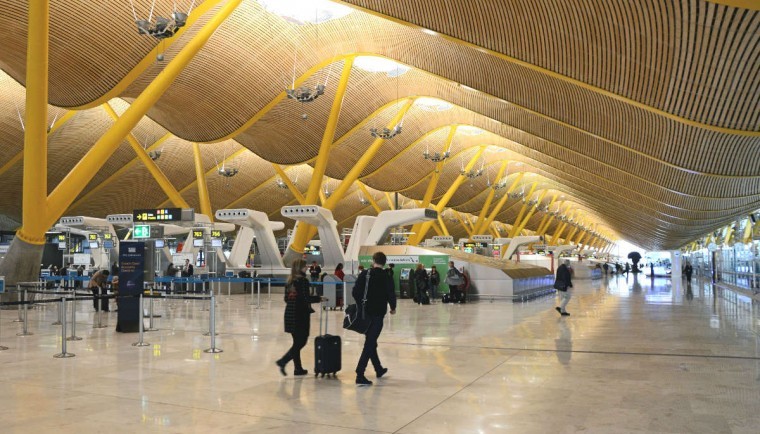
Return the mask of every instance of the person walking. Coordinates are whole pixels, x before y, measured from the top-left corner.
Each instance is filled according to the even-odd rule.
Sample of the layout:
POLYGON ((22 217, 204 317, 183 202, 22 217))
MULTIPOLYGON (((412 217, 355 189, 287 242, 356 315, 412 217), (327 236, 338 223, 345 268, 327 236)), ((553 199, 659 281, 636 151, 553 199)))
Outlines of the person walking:
POLYGON ((295 366, 294 376, 302 376, 308 374, 307 370, 303 369, 300 354, 301 349, 306 345, 309 336, 310 322, 310 316, 313 311, 310 305, 325 300, 323 297, 310 295, 309 281, 306 277, 307 266, 305 260, 299 259, 293 262, 290 275, 287 280, 284 298, 286 305, 284 313, 284 320, 285 332, 291 334, 293 343, 291 347, 276 363, 282 375, 286 375, 285 366, 292 360, 295 366))
POLYGON ((446 274, 446 282, 449 287, 451 300, 453 302, 459 302, 464 299, 463 294, 461 287, 465 284, 465 280, 464 276, 455 266, 454 261, 449 261, 449 267, 446 274))
POLYGON ((376 378, 381 378, 387 373, 388 369, 382 366, 377 350, 377 342, 382 330, 386 313, 390 304, 390 315, 396 314, 396 298, 393 281, 383 269, 386 263, 386 254, 377 251, 372 257, 373 263, 369 270, 359 275, 352 292, 353 298, 359 302, 363 301, 366 287, 365 311, 371 322, 365 334, 365 342, 356 369, 356 384, 360 386, 369 386, 373 384, 365 375, 367 364, 371 361, 376 373, 376 378))
POLYGON ((692 277, 693 269, 692 265, 688 262, 685 263, 684 270, 683 269, 687 282, 690 282, 692 277))
POLYGON ((573 287, 572 282, 572 271, 569 260, 565 260, 564 263, 559 266, 557 270, 554 286, 558 291, 561 297, 560 306, 554 308, 563 316, 569 316, 570 314, 566 311, 566 307, 571 297, 569 289, 573 287))
POLYGON ((102 295, 106 295, 106 290, 105 286, 109 275, 110 274, 108 270, 98 270, 91 278, 89 282, 89 288, 92 292, 94 297, 93 304, 96 312, 101 309, 106 312, 109 312, 109 299, 99 299, 98 297, 102 295))

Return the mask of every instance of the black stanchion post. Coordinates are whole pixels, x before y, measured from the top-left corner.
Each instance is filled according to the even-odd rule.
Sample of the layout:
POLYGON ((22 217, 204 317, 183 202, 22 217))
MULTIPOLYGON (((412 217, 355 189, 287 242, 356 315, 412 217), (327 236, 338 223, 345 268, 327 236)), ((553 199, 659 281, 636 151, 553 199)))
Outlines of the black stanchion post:
POLYGON ((209 324, 210 331, 209 331, 211 347, 203 351, 209 353, 220 353, 224 350, 215 347, 215 338, 216 334, 215 329, 215 299, 213 290, 211 290, 210 297, 210 326, 209 324))
POLYGON ((76 302, 77 300, 75 291, 72 294, 72 300, 71 307, 72 305, 71 314, 71 333, 70 337, 66 338, 69 341, 78 341, 83 339, 80 337, 76 336, 76 302))
POLYGON ((18 333, 17 332, 17 336, 28 336, 34 334, 28 331, 28 309, 27 294, 27 290, 25 287, 23 290, 23 304, 22 308, 23 320, 23 325, 22 332, 18 333))
POLYGON ((54 358, 67 358, 74 357, 75 354, 67 352, 66 324, 65 318, 66 312, 66 297, 61 297, 60 303, 60 307, 64 321, 62 322, 61 333, 61 353, 53 355, 54 358))
POLYGON ((250 284, 251 290, 251 298, 249 304, 250 305, 255 305, 254 300, 254 278, 250 278, 251 286, 250 284))
POLYGON ((268 301, 272 302, 271 301, 271 278, 268 278, 267 282, 268 284, 268 301))
POLYGON ((144 312, 143 293, 141 292, 139 296, 139 313, 140 311, 139 320, 139 341, 132 344, 133 346, 140 347, 149 346, 149 343, 144 342, 144 318, 143 316, 144 312))

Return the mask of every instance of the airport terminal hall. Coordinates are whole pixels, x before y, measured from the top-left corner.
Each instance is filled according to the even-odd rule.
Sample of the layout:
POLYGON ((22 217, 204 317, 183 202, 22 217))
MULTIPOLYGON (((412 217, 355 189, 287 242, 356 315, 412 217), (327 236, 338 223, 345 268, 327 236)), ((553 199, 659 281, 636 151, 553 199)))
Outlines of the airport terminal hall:
POLYGON ((0 433, 17 434, 224 433, 333 434, 760 433, 760 0, 0 0, 0 433))

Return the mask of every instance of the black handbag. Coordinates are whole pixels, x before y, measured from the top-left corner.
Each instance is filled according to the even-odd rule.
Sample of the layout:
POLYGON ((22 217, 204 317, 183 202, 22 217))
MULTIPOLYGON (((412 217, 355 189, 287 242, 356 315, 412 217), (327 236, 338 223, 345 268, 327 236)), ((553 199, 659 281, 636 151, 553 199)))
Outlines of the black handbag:
POLYGON ((366 334, 367 331, 371 323, 371 319, 366 314, 366 305, 369 279, 371 274, 367 271, 366 275, 364 296, 360 303, 362 305, 355 304, 351 304, 346 307, 344 314, 343 328, 354 331, 361 334, 366 334))

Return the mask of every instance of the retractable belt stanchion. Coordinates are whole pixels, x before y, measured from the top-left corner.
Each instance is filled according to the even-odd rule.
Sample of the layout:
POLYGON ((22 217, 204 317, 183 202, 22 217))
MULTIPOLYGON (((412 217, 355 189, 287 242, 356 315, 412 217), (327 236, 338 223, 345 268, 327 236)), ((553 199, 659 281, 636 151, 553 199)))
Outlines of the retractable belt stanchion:
POLYGON ((72 292, 72 297, 71 322, 71 336, 65 339, 72 341, 78 341, 83 339, 80 337, 76 336, 76 303, 77 299, 76 296, 76 292, 72 292))
POLYGON ((271 301, 271 279, 270 277, 267 281, 268 285, 268 301, 272 302, 271 301))
POLYGON ((140 347, 149 346, 149 343, 144 342, 144 319, 143 314, 144 310, 143 295, 142 291, 139 296, 139 313, 140 311, 139 320, 139 341, 132 344, 133 346, 140 347))
POLYGON ((63 320, 62 315, 60 308, 59 307, 57 314, 57 320, 50 325, 61 325, 63 320))
MULTIPOLYGON (((12 322, 24 322, 22 315, 22 306, 20 303, 18 306, 18 318, 13 320, 12 322)), ((21 292, 21 290, 20 285, 17 285, 17 293, 20 294, 21 292)))
POLYGON ((252 278, 250 278, 251 286, 251 298, 249 304, 250 305, 255 305, 254 300, 254 279, 252 278))
POLYGON ((210 337, 210 341, 211 347, 203 351, 209 353, 220 353, 224 350, 215 347, 215 338, 216 334, 215 327, 215 298, 213 290, 211 290, 210 297, 210 326, 209 324, 210 329, 209 333, 210 337))
MULTIPOLYGON (((93 324, 93 328, 104 328, 108 326, 102 323, 102 303, 101 299, 102 295, 98 295, 94 295, 97 304, 100 308, 97 311, 97 324, 93 324)), ((99 293, 100 294, 100 290, 99 293)))
POLYGON ((28 331, 28 303, 27 290, 24 286, 23 293, 23 304, 22 311, 23 325, 22 332, 18 333, 17 332, 17 336, 28 336, 34 334, 28 331))
POLYGON ((65 358, 74 357, 75 354, 67 352, 66 324, 65 318, 66 316, 66 298, 61 296, 60 305, 60 310, 61 308, 63 318, 61 330, 61 353, 53 355, 54 358, 65 358))
POLYGON ((147 330, 148 331, 156 331, 159 329, 154 328, 154 319, 153 304, 154 306, 153 299, 153 286, 151 286, 150 291, 149 312, 149 326, 147 330))
POLYGON ((231 301, 230 297, 231 295, 231 279, 228 279, 227 284, 228 282, 227 288, 228 286, 228 301, 231 301))
POLYGON ((257 302, 256 306, 258 310, 259 309, 261 308, 261 302, 260 298, 261 292, 261 281, 259 280, 257 280, 257 302))

